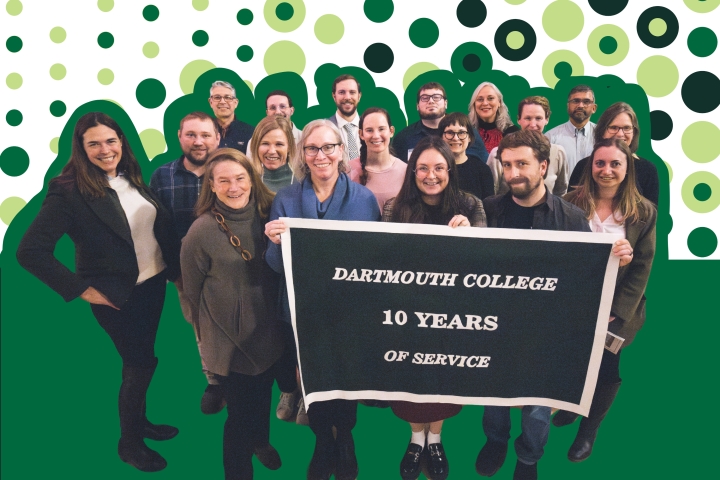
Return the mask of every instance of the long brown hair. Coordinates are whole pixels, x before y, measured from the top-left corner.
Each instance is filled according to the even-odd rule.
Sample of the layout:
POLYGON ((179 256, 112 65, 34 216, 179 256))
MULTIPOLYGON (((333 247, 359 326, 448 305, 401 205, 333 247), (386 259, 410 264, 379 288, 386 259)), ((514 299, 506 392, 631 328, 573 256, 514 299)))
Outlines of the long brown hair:
POLYGON ((263 171, 263 165, 259 153, 259 149, 262 139, 270 132, 277 129, 281 130, 286 135, 287 149, 286 164, 296 155, 296 145, 292 130, 292 123, 284 117, 273 115, 262 119, 257 125, 252 136, 251 143, 251 150, 250 154, 252 159, 253 166, 260 175, 263 171))
MULTIPOLYGON (((366 170, 367 156, 367 143, 362 139, 362 135, 360 135, 360 156, 359 156, 362 172, 359 179, 361 185, 366 185, 367 181, 368 173, 366 170)), ((364 111, 363 115, 359 118, 359 131, 362 132, 365 118, 369 115, 375 113, 379 113, 385 116, 389 128, 393 127, 389 114, 384 108, 376 107, 370 107, 364 111)), ((391 155, 393 155, 392 147, 388 146, 391 155)))
POLYGON ((91 112, 82 116, 76 124, 73 134, 70 158, 58 177, 52 180, 64 184, 75 184, 83 196, 96 198, 105 197, 105 189, 109 187, 107 177, 104 171, 90 162, 84 147, 83 137, 88 129, 102 125, 112 129, 117 135, 121 143, 122 150, 121 159, 117 167, 117 171, 122 173, 129 182, 138 189, 143 189, 145 185, 142 176, 140 167, 120 126, 109 116, 101 112, 91 112))
POLYGON ((195 207, 195 215, 198 217, 211 209, 214 205, 217 198, 216 194, 212 191, 211 184, 214 179, 214 170, 217 165, 226 161, 237 163, 245 169, 250 177, 251 185, 251 198, 255 199, 257 211, 262 219, 267 219, 273 199, 275 194, 267 188, 262 181, 260 176, 253 167, 249 159, 241 151, 231 148, 221 148, 216 150, 209 156, 199 197, 195 207))
POLYGON ((596 143, 582 174, 581 181, 576 191, 570 194, 570 201, 580 208, 586 213, 588 220, 592 219, 595 213, 598 192, 596 183, 592 176, 592 168, 594 161, 594 156, 599 148, 614 147, 621 151, 626 157, 627 166, 625 179, 620 184, 612 202, 612 212, 619 211, 622 217, 622 221, 634 224, 646 214, 642 201, 642 197, 636 186, 636 174, 634 160, 630 149, 623 139, 614 138, 603 139, 596 143))
POLYGON ((628 115, 631 121, 633 128, 633 137, 628 146, 633 154, 637 151, 639 144, 640 131, 637 116, 631 106, 624 102, 616 102, 606 109, 598 120, 594 131, 595 141, 596 144, 602 140, 609 126, 617 116, 624 113, 628 115))

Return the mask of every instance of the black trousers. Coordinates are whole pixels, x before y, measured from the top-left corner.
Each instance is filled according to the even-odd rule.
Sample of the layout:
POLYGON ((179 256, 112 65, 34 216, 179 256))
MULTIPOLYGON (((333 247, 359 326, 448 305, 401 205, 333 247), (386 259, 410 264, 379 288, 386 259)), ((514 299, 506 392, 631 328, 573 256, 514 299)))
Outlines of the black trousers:
POLYGON ((135 367, 154 367, 157 362, 154 352, 155 341, 165 297, 166 287, 165 276, 163 272, 135 286, 128 300, 119 311, 108 306, 91 304, 91 309, 99 324, 109 335, 122 359, 124 365, 135 367))
POLYGON ((273 365, 272 370, 281 392, 288 393, 294 392, 297 388, 296 369, 297 365, 297 353, 292 326, 284 322, 280 322, 280 327, 285 346, 281 358, 273 365))
POLYGON ((317 437, 326 436, 329 431, 332 439, 332 427, 335 426, 339 436, 341 432, 343 433, 349 433, 354 427, 356 423, 357 409, 358 402, 355 400, 345 400, 338 399, 334 400, 316 402, 312 403, 308 410, 309 425, 311 429, 317 437))

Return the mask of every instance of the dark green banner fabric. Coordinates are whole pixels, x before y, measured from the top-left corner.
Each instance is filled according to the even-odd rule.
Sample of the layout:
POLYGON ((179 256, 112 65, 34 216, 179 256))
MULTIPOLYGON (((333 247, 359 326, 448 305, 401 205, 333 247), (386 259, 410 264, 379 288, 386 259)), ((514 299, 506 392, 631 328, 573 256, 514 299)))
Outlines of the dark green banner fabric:
POLYGON ((289 231, 283 238, 283 254, 304 391, 308 402, 338 398, 366 398, 490 405, 548 405, 586 413, 594 388, 603 347, 617 266, 610 249, 615 236, 585 233, 473 228, 288 219, 289 231))

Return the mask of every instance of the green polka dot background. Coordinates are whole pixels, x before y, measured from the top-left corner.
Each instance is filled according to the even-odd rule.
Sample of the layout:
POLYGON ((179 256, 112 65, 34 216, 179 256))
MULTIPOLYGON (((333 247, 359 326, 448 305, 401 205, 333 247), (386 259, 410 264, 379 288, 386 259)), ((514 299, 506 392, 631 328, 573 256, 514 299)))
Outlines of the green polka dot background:
MULTIPOLYGON (((158 132, 167 133, 163 120, 166 108, 179 97, 193 94, 196 81, 215 67, 237 74, 233 81, 262 89, 262 81, 269 75, 291 72, 304 78, 308 108, 327 101, 326 92, 315 84, 317 70, 325 63, 364 69, 378 86, 393 93, 402 112, 414 111, 415 105, 405 105, 405 89, 419 76, 436 69, 451 72, 462 83, 478 84, 490 69, 525 78, 533 86, 553 88, 587 76, 613 75, 640 86, 648 96, 650 116, 643 120, 642 136, 662 158, 656 165, 672 170, 667 215, 672 218, 668 255, 673 258, 697 258, 688 245, 688 234, 698 228, 716 229, 720 222, 717 208, 699 217, 682 215, 698 202, 712 202, 683 194, 687 178, 700 171, 717 174, 717 130, 720 103, 720 69, 718 59, 718 0, 684 0, 676 4, 633 2, 625 0, 549 0, 545 2, 462 0, 434 6, 443 12, 395 0, 361 0, 342 6, 297 0, 268 0, 235 3, 216 0, 188 0, 176 6, 152 0, 130 4, 107 0, 91 0, 79 10, 48 3, 41 11, 25 0, 4 1, 3 38, 5 42, 3 100, 5 121, 0 123, 1 148, 18 147, 26 151, 30 164, 48 168, 66 122, 77 107, 91 100, 110 99, 124 108, 136 124, 147 154, 153 158, 174 147, 171 141, 160 143, 158 132), (43 138, 36 138, 38 121, 44 126, 43 138)), ((38 169, 2 180, 1 196, 27 199, 26 176, 42 177, 38 169)), ((251 96, 237 107, 253 123, 258 122, 251 96)), ((563 118, 564 106, 552 101, 553 122, 563 118)), ((368 107, 372 97, 366 97, 359 110, 368 107)), ((718 251, 703 258, 720 258, 718 251)))

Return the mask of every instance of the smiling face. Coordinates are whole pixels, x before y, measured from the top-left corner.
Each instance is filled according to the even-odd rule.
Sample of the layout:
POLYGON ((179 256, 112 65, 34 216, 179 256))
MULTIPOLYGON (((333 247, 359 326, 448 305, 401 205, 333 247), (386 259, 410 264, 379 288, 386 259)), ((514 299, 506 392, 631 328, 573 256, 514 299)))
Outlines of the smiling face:
POLYGON ((523 130, 535 130, 542 132, 550 119, 546 117, 545 111, 542 106, 535 104, 527 104, 523 106, 522 115, 518 119, 518 123, 523 130))
POLYGON ((496 119, 497 113, 500 103, 497 92, 491 86, 487 85, 481 89, 475 99, 475 103, 474 105, 477 116, 482 120, 489 123, 494 122, 496 119))
POLYGON ((584 124, 595 112, 597 108, 594 99, 594 94, 590 91, 573 93, 568 100, 568 113, 572 122, 576 125, 584 124))
POLYGON ((216 118, 223 120, 231 120, 234 116, 234 112, 238 104, 238 100, 234 95, 232 90, 226 87, 220 86, 216 86, 211 89, 211 95, 209 99, 209 102, 216 118), (225 98, 230 98, 229 100, 225 98))
POLYGON ((389 126, 386 116, 381 113, 370 113, 363 120, 362 130, 360 132, 360 137, 366 144, 368 152, 379 153, 384 152, 389 148, 390 140, 394 133, 394 127, 389 126))
POLYGON ((418 158, 415 168, 415 179, 417 188, 418 188, 425 203, 433 205, 437 204, 440 200, 440 196, 447 186, 449 182, 448 163, 442 154, 438 151, 431 148, 422 152, 418 158))
POLYGON ((282 95, 273 95, 268 98, 266 104, 266 112, 267 116, 277 115, 278 116, 283 116, 289 120, 294 112, 294 107, 290 107, 288 98, 282 95))
POLYGON ((535 156, 532 148, 526 146, 522 146, 517 148, 507 148, 502 151, 501 163, 503 168, 503 176, 512 193, 513 197, 520 199, 525 199, 531 197, 543 183, 544 177, 547 167, 547 161, 539 162, 535 156))
POLYGON ((437 95, 444 96, 443 90, 437 89, 427 89, 420 92, 420 98, 426 95, 430 97, 426 102, 420 99, 417 105, 418 112, 421 119, 430 120, 435 120, 444 117, 447 109, 447 98, 437 101, 432 99, 432 97, 437 95))
POLYGON ((312 131, 304 141, 304 147, 315 147, 319 149, 315 157, 310 157, 304 153, 304 159, 309 169, 312 180, 324 181, 328 181, 339 176, 339 172, 338 167, 343 157, 344 147, 341 139, 337 138, 333 130, 328 127, 320 126, 312 131), (321 148, 325 145, 331 145, 336 144, 332 153, 326 155, 321 148))
POLYGON ((105 172, 108 177, 115 177, 117 174, 117 167, 122 157, 122 145, 117 133, 112 129, 104 125, 98 125, 86 130, 82 137, 84 150, 90 162, 105 172))
POLYGON ((333 98, 336 104, 338 110, 344 117, 351 118, 354 116, 361 97, 356 80, 348 79, 340 82, 335 85, 335 90, 333 93, 333 98))
POLYGON ((631 144, 634 134, 632 118, 626 113, 620 113, 612 120, 603 134, 603 138, 606 139, 615 137, 624 140, 627 145, 631 144), (610 132, 615 129, 618 130, 614 133, 610 132), (628 132, 623 131, 628 129, 628 132))
POLYGON ((215 193, 220 201, 229 207, 235 209, 239 209, 245 207, 248 203, 250 198, 252 187, 250 176, 244 167, 235 161, 220 161, 212 170, 211 190, 215 193))
POLYGON ((627 174, 627 164, 628 160, 626 156, 622 151, 612 145, 611 147, 601 147, 597 149, 593 157, 592 170, 592 176, 597 186, 603 189, 612 189, 615 193, 622 182, 623 182, 627 174))
POLYGON ((266 135, 262 137, 260 144, 258 148, 258 152, 261 161, 265 168, 269 170, 276 170, 287 162, 288 142, 284 132, 280 129, 270 130, 266 135))
POLYGON ((216 132, 212 121, 207 119, 192 118, 183 122, 181 129, 178 133, 178 137, 182 151, 186 159, 195 166, 204 166, 209 155, 218 148, 220 138, 219 133, 216 132))
POLYGON ((467 128, 456 123, 446 127, 443 133, 443 140, 447 143, 454 155, 460 155, 466 152, 470 140, 467 128), (465 139, 460 139, 457 134, 464 135, 465 139), (451 138, 449 137, 453 134, 451 138))

